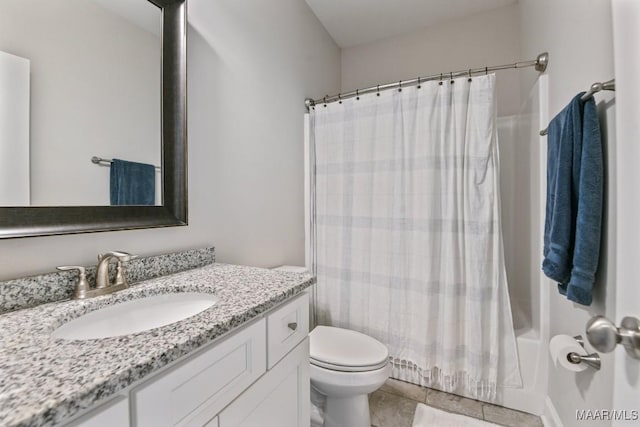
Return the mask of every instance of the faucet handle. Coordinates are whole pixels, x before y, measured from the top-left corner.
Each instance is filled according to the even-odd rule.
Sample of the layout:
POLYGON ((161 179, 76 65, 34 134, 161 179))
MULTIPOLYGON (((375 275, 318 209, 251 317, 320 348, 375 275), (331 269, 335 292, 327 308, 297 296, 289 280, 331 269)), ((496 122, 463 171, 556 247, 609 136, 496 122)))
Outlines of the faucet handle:
POLYGON ((133 259, 138 258, 138 255, 134 255, 123 251, 113 251, 113 255, 117 257, 119 261, 124 262, 129 261, 133 259))
POLYGON ((85 267, 81 266, 60 266, 56 268, 61 271, 70 271, 77 270, 79 273, 79 278, 76 284, 74 292, 74 299, 83 299, 87 297, 87 294, 90 289, 90 286, 86 277, 86 272, 85 267))
POLYGON ((81 266, 59 266, 55 268, 60 271, 67 271, 78 270, 80 275, 85 275, 86 271, 85 267, 81 266))
POLYGON ((124 287, 128 287, 128 283, 125 275, 123 263, 139 257, 137 255, 133 255, 126 252, 120 251, 113 251, 112 253, 117 259, 115 285, 123 285, 124 287))
POLYGON ((138 258, 138 256, 122 251, 110 251, 103 254, 99 254, 98 256, 98 260, 100 261, 105 257, 114 257, 118 258, 119 261, 128 261, 132 259, 138 258))

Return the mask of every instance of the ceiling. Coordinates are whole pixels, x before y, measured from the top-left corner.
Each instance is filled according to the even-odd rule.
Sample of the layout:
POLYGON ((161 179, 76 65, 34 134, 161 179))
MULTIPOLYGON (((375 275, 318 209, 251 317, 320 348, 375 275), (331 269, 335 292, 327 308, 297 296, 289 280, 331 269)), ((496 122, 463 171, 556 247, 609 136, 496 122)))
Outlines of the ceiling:
POLYGON ((516 3, 518 0, 305 0, 335 41, 341 48, 345 48, 415 31, 426 27, 516 3))

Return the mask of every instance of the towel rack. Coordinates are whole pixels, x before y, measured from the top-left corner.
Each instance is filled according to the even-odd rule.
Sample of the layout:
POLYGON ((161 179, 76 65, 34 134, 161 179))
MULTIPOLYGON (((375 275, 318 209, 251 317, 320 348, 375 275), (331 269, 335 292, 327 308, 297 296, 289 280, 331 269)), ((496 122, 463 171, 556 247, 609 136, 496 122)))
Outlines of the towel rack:
POLYGON ((585 101, 594 95, 594 94, 603 90, 611 91, 615 91, 615 78, 606 82, 597 82, 592 84, 588 92, 584 94, 581 98, 582 101, 585 101))
MULTIPOLYGON (((615 78, 605 82, 597 82, 592 84, 590 88, 581 98, 582 101, 585 101, 592 97, 594 94, 603 90, 611 91, 615 91, 615 78)), ((548 134, 548 127, 539 132, 540 136, 544 136, 548 134)))
MULTIPOLYGON (((105 166, 110 166, 112 161, 112 159, 104 158, 96 156, 92 156, 94 157, 91 157, 91 162, 98 165, 105 166)), ((160 171, 162 167, 156 166, 154 166, 156 170, 156 171, 160 171)))

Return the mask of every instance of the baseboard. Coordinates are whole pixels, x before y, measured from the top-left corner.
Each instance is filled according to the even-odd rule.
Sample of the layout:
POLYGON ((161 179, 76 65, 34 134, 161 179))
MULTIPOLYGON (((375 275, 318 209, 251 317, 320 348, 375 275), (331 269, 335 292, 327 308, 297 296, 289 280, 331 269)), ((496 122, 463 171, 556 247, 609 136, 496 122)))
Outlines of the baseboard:
POLYGON ((545 399, 544 412, 541 418, 545 427, 563 427, 563 424, 559 416, 551 399, 547 396, 545 399))

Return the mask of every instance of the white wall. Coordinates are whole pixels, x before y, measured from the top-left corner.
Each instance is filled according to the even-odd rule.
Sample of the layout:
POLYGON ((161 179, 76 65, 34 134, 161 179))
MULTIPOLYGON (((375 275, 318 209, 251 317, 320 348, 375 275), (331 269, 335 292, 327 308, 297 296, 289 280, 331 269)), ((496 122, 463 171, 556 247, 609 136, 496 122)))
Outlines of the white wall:
POLYGON ((274 0, 267 2, 256 0, 189 0, 190 27, 188 37, 189 225, 185 227, 4 240, 0 240, 0 280, 53 270, 59 264, 94 264, 95 254, 110 249, 120 249, 143 255, 154 254, 215 244, 218 261, 263 266, 286 264, 302 265, 304 261, 303 190, 303 126, 304 98, 339 90, 339 50, 304 2, 296 0, 274 0))
MULTIPOLYGON (((438 73, 512 63, 517 61, 535 58, 538 52, 531 57, 521 58, 520 47, 519 8, 517 4, 433 26, 416 32, 342 50, 342 92, 389 82, 395 82, 438 73)), ((517 113, 520 105, 520 95, 518 89, 518 72, 500 72, 497 82, 498 102, 498 112, 500 116, 517 113)))
MULTIPOLYGON (((550 117, 555 116, 577 93, 588 89, 593 82, 609 80, 614 77, 611 11, 610 0, 521 0, 522 52, 524 56, 530 56, 547 49, 550 54, 550 64, 548 70, 550 89, 550 117)), ((615 247, 616 221, 616 171, 615 104, 612 93, 601 93, 596 95, 605 137, 606 185, 605 231, 600 270, 598 276, 593 305, 587 308, 571 303, 558 293, 554 284, 547 282, 546 286, 552 287, 550 294, 550 334, 584 334, 586 321, 594 314, 603 314, 613 317, 614 311, 616 278, 615 273, 616 252, 615 247)), ((602 356, 602 370, 598 372, 590 370, 577 374, 555 369, 551 364, 549 370, 549 396, 563 424, 568 427, 579 425, 574 412, 578 409, 608 409, 612 407, 613 358, 611 354, 602 356)), ((610 425, 607 421, 589 423, 589 425, 610 425)), ((540 167, 532 156, 532 167, 540 167)))
MULTIPOLYGON (((89 161, 92 156, 111 157, 156 164, 160 164, 160 71, 161 45, 158 37, 109 10, 86 0, 67 0, 63 2, 36 0, 3 0, 0 9, 0 49, 29 59, 31 63, 30 159, 31 167, 31 206, 83 205, 109 205, 109 168, 97 166, 89 161)), ((149 3, 149 14, 156 17, 160 26, 160 10, 149 3)))

